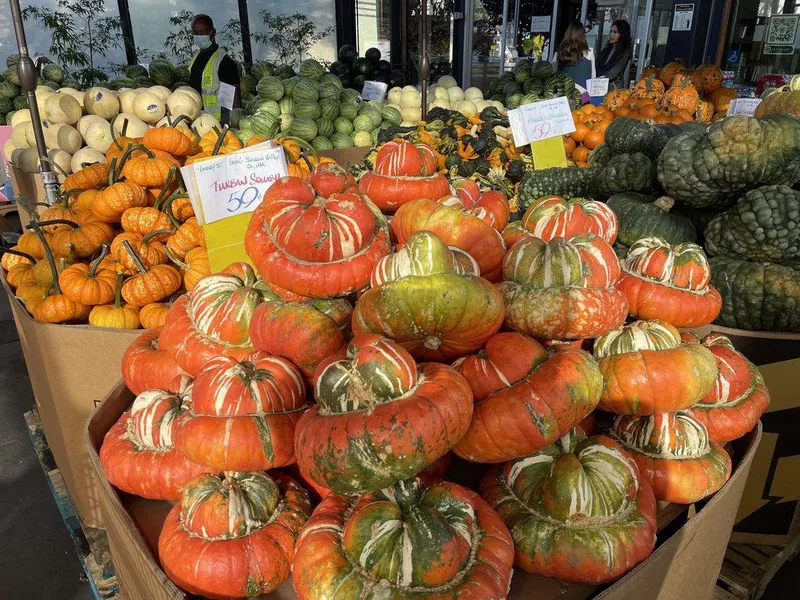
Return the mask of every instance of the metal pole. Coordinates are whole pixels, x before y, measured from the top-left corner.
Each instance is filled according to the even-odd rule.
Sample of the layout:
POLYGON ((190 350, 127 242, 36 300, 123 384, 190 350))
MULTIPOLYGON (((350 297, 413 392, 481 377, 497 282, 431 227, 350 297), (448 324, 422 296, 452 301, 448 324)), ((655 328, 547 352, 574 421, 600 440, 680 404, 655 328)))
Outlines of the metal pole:
POLYGON ((512 43, 512 48, 516 49, 518 46, 520 37, 519 34, 520 12, 520 0, 515 0, 514 15, 514 37, 512 43))
MULTIPOLYGON (((632 57, 635 57, 636 46, 638 31, 638 18, 639 0, 634 0, 632 10, 631 19, 634 21, 631 25, 632 43, 633 43, 632 50, 632 57)), ((624 75, 624 80, 629 82, 632 61, 629 61, 626 67, 624 75)), ((640 45, 640 55, 641 53, 641 43, 640 45)))
POLYGON ((588 0, 582 0, 581 10, 581 14, 580 18, 581 22, 584 26, 586 25, 586 21, 588 10, 588 0))
POLYGON ((643 27, 645 37, 644 42, 640 46, 639 59, 637 62, 637 68, 636 79, 640 80, 644 67, 644 59, 646 58, 647 38, 649 32, 652 15, 654 0, 646 0, 646 4, 643 27))
POLYGON ((128 64, 132 65, 137 63, 137 58, 129 4, 128 0, 118 0, 118 10, 120 18, 126 57, 128 64))
POLYGON ((557 25, 559 4, 559 0, 554 0, 553 9, 553 13, 551 19, 550 44, 550 48, 549 53, 548 60, 552 61, 556 50, 556 39, 557 25))
POLYGON ((506 42, 507 30, 508 14, 509 0, 504 0, 502 18, 501 43, 499 75, 503 75, 505 68, 505 56, 506 42))
POLYGON ((47 158, 47 149, 43 133, 35 92, 38 75, 35 65, 28 52, 19 0, 10 0, 12 16, 19 54, 17 69, 20 86, 25 94, 29 108, 37 148, 39 155, 39 168, 48 204, 53 206, 57 201, 58 182, 47 158))
POLYGON ((473 51, 472 47, 473 39, 474 17, 474 0, 465 0, 464 7, 464 32, 463 41, 464 47, 462 73, 462 87, 465 89, 471 86, 471 75, 473 51))
POLYGON ((249 66, 252 66, 253 60, 250 33, 249 17, 248 13, 247 0, 238 0, 238 6, 239 18, 241 29, 242 47, 244 63, 249 66))
POLYGON ((428 81, 431 69, 430 60, 428 54, 427 16, 428 0, 424 0, 420 3, 422 8, 420 29, 421 41, 421 54, 419 68, 421 83, 421 116, 423 120, 426 118, 428 109, 427 103, 428 81))

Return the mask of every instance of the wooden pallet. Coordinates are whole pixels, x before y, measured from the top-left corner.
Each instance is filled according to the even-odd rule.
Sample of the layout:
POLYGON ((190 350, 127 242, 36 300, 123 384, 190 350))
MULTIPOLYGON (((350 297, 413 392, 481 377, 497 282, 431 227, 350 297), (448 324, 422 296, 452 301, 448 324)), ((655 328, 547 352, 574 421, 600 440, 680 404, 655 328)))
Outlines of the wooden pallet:
POLYGON ((719 577, 714 597, 720 600, 756 600, 764 594, 767 586, 782 566, 793 558, 800 550, 800 535, 796 535, 789 543, 781 546, 771 545, 729 543, 719 577))
POLYGON ((37 410, 31 410, 24 415, 29 435, 51 492, 56 503, 63 521, 75 545, 78 557, 82 565, 96 600, 112 600, 119 597, 119 587, 104 530, 88 527, 82 527, 68 493, 62 476, 56 465, 44 434, 37 410))

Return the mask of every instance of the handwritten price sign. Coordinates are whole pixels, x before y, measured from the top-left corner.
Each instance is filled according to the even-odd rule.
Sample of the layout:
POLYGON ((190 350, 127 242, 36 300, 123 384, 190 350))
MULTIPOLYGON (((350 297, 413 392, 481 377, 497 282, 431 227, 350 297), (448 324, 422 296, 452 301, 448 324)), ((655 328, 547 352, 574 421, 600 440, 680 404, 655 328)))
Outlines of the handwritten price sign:
POLYGON ((261 144, 242 151, 195 163, 182 169, 189 193, 201 224, 211 223, 233 216, 253 212, 260 202, 265 192, 275 181, 287 175, 287 168, 282 147, 268 147, 261 144))
POLYGON ((508 114, 514 140, 516 146, 520 147, 533 142, 567 134, 576 131, 568 101, 564 96, 550 100, 544 100, 520 106, 518 109, 510 110, 508 114))
POLYGON ((752 117, 756 109, 761 102, 761 98, 738 98, 731 100, 727 113, 728 116, 739 115, 744 115, 752 117))

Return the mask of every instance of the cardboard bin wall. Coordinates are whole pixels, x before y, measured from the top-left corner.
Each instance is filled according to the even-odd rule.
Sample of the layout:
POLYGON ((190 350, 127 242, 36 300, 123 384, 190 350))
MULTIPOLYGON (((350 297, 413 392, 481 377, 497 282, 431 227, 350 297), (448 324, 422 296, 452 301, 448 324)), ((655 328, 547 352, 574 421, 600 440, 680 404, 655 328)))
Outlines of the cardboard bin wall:
POLYGON ((8 296, 24 355, 37 407, 45 434, 57 465, 63 476, 70 496, 82 521, 94 527, 103 527, 99 485, 85 446, 83 432, 86 420, 109 389, 120 377, 120 362, 125 349, 143 331, 100 328, 83 325, 55 325, 35 321, 15 297, 3 277, 2 284, 8 296))
POLYGON ((755 456, 736 519, 732 540, 738 543, 781 545, 800 534, 800 411, 800 389, 797 384, 800 371, 800 334, 755 332, 712 326, 713 330, 729 337, 737 349, 759 367, 771 396, 770 406, 762 417, 763 439, 755 456))
MULTIPOLYGON (((653 555, 616 583, 603 589, 582 585, 566 585, 552 579, 529 575, 516 568, 509 596, 509 600, 584 600, 593 597, 609 600, 684 600, 688 592, 696 598, 711 598, 722 562, 733 522, 746 478, 761 436, 760 423, 754 430, 733 444, 734 472, 726 486, 708 501, 697 504, 697 513, 669 537, 661 540, 653 555)), ((101 486, 101 494, 109 543, 121 590, 126 598, 146 598, 150 600, 181 600, 188 598, 166 576, 156 560, 158 535, 172 503, 145 500, 117 492, 105 479, 97 454, 106 433, 133 401, 133 394, 119 381, 87 422, 85 443, 101 486)), ((276 600, 296 598, 289 581, 268 598, 276 600)))

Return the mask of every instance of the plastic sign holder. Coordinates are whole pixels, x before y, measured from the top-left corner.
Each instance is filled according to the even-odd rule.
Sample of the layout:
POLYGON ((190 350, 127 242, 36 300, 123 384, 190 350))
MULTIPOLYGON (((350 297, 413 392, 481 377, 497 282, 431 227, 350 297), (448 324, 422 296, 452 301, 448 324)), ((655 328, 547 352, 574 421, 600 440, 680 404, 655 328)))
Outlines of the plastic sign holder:
POLYGON ((535 169, 543 169, 555 167, 563 167, 568 165, 566 154, 561 136, 574 132, 575 126, 566 96, 549 100, 545 100, 523 105, 516 109, 508 111, 509 120, 515 145, 519 147, 530 143, 535 169))
POLYGON ((186 188, 199 223, 203 228, 211 271, 218 272, 234 262, 250 262, 244 247, 244 236, 251 218, 251 214, 260 204, 265 193, 273 183, 288 174, 283 148, 269 141, 233 153, 199 160, 181 169, 186 188))
POLYGON ((383 103, 385 99, 388 90, 388 86, 386 83, 375 81, 365 81, 361 94, 363 100, 369 101, 374 100, 383 103))

